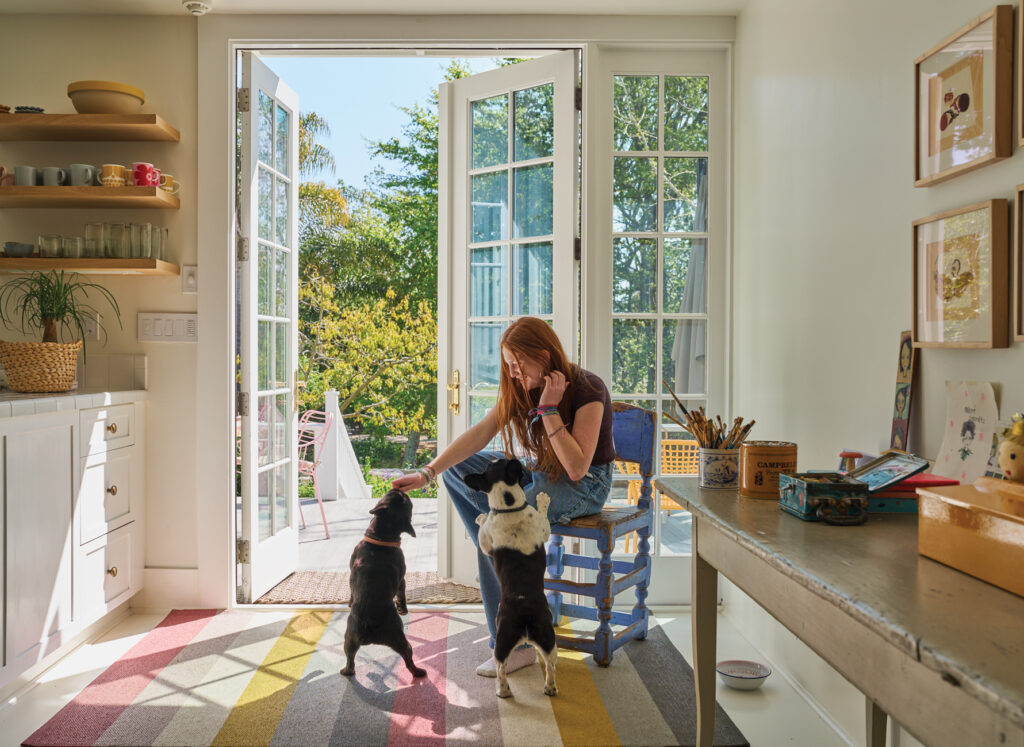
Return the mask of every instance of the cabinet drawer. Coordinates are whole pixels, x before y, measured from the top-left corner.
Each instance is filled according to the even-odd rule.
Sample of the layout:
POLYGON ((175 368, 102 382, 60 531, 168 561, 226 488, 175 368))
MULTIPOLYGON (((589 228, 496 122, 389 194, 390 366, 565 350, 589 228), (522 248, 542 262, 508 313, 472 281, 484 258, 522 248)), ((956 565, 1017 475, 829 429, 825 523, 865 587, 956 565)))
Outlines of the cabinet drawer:
POLYGON ((88 618, 94 619, 126 599, 133 587, 132 580, 132 548, 134 524, 129 524, 105 536, 105 541, 96 542, 96 547, 86 552, 83 560, 80 581, 79 600, 88 618))
POLYGON ((81 456, 84 457, 134 444, 134 404, 124 404, 84 410, 81 411, 81 456))
POLYGON ((79 496, 81 523, 80 543, 85 544, 133 520, 132 510, 136 499, 132 476, 132 468, 136 450, 131 448, 116 451, 96 458, 81 460, 83 468, 79 496))

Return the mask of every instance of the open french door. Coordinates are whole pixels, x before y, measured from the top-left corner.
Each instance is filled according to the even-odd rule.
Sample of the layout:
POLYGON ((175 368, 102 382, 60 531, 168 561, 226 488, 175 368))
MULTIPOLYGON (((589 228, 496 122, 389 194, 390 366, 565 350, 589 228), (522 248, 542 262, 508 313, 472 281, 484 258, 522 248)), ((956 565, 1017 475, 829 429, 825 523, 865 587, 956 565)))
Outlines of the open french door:
POLYGON ((242 572, 240 602, 253 602, 298 567, 298 532, 295 521, 298 506, 295 383, 297 352, 297 234, 299 101, 297 95, 264 65, 255 53, 242 53, 242 90, 239 95, 240 145, 239 237, 240 327, 241 513, 239 560, 242 572))
MULTIPOLYGON (((442 84, 439 93, 439 380, 448 385, 439 388, 438 419, 439 450, 444 448, 494 406, 498 390, 501 334, 515 318, 530 315, 550 321, 570 356, 577 350, 577 318, 578 298, 575 253, 578 219, 577 52, 565 51, 442 84)), ((464 583, 472 583, 476 573, 476 551, 448 500, 439 511, 439 572, 464 583)))

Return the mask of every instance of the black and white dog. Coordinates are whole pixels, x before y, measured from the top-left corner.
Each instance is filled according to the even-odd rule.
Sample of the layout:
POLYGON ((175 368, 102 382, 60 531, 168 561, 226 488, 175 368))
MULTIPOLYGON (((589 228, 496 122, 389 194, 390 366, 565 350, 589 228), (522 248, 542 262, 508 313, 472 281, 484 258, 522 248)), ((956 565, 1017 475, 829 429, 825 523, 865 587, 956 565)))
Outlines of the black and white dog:
POLYGON ((391 490, 370 511, 373 517, 363 539, 356 546, 350 559, 350 576, 351 602, 344 642, 347 664, 339 673, 346 676, 355 675, 355 654, 363 644, 380 644, 388 646, 402 656, 407 667, 414 677, 426 676, 426 671, 414 665, 411 647, 405 635, 400 615, 407 614, 404 554, 400 548, 401 532, 416 536, 412 523, 412 500, 400 490, 391 490))
POLYGON ((499 460, 490 464, 484 473, 467 475, 465 481, 468 486, 488 494, 489 513, 478 516, 480 550, 492 558, 501 589, 501 597, 497 612, 495 645, 493 653, 497 672, 496 695, 504 698, 512 695, 507 678, 506 665, 511 652, 523 642, 531 643, 539 653, 545 668, 544 693, 550 696, 557 695, 555 676, 557 649, 551 613, 542 587, 546 563, 545 543, 551 535, 547 514, 550 498, 545 492, 537 495, 537 509, 527 504, 521 484, 525 470, 517 460, 499 460))

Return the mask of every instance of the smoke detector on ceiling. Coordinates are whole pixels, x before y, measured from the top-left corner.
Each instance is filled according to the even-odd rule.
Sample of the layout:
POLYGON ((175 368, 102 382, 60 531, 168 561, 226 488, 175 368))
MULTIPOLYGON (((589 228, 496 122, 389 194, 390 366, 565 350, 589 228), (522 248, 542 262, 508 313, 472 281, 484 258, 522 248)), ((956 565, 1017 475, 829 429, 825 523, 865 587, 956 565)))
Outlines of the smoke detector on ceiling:
POLYGON ((211 4, 200 0, 182 0, 182 5, 188 13, 194 16, 202 16, 211 10, 211 4))

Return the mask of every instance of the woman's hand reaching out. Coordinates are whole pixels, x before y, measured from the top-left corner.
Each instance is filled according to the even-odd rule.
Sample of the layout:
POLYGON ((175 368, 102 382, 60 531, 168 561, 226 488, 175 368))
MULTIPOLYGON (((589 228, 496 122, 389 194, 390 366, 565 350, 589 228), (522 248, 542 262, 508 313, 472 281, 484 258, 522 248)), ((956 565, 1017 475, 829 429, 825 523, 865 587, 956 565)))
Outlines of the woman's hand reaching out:
POLYGON ((567 379, 561 371, 553 370, 543 376, 544 387, 538 403, 539 406, 559 406, 567 387, 567 379))
POLYGON ((392 488, 400 490, 407 493, 424 487, 428 481, 426 476, 419 472, 413 472, 394 479, 391 484, 392 488))

